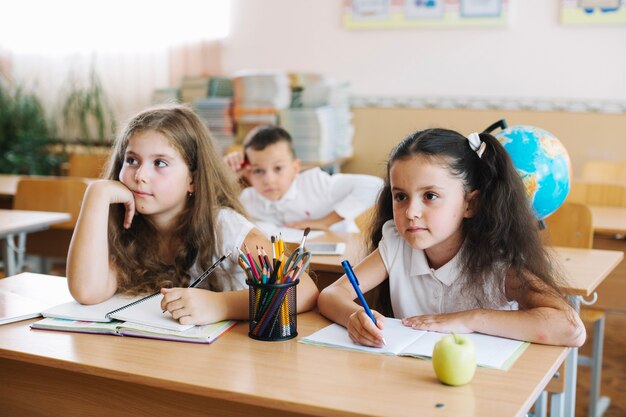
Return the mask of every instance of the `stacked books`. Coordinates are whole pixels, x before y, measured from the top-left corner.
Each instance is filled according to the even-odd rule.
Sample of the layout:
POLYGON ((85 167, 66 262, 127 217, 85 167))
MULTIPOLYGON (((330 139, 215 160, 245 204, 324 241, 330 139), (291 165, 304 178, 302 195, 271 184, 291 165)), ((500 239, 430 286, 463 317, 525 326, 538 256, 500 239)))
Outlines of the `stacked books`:
POLYGON ((235 108, 233 113, 237 128, 236 135, 238 142, 242 141, 245 136, 253 127, 263 124, 277 124, 277 112, 290 106, 291 100, 291 94, 290 79, 287 73, 281 72, 248 71, 236 73, 233 79, 233 91, 235 108))
POLYGON ((208 96, 209 86, 209 77, 199 76, 187 76, 183 78, 183 79, 180 91, 181 101, 184 103, 194 103, 196 100, 204 98, 208 96))
POLYGON ((279 115, 281 125, 292 135, 295 151, 299 159, 306 163, 325 163, 351 156, 353 152, 352 140, 354 135, 354 128, 351 122, 352 116, 349 105, 348 84, 340 84, 330 80, 322 79, 307 85, 303 86, 299 98, 298 107, 282 110, 279 115))
POLYGON ((194 111, 206 125, 211 133, 212 139, 213 137, 217 149, 222 155, 228 147, 234 144, 234 127, 232 115, 232 98, 228 97, 206 97, 208 98, 197 99, 194 103, 193 107, 194 111))

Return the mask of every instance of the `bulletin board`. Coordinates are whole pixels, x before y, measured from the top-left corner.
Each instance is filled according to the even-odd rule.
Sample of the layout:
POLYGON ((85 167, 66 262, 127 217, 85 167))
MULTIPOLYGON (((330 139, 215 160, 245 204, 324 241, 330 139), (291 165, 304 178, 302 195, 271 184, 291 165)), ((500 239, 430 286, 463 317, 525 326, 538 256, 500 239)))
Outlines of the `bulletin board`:
POLYGON ((561 0, 561 23, 565 25, 626 25, 626 0, 561 0))
POLYGON ((343 24, 347 29, 410 28, 459 27, 473 27, 506 26, 508 22, 509 10, 508 6, 509 0, 344 0, 343 24))

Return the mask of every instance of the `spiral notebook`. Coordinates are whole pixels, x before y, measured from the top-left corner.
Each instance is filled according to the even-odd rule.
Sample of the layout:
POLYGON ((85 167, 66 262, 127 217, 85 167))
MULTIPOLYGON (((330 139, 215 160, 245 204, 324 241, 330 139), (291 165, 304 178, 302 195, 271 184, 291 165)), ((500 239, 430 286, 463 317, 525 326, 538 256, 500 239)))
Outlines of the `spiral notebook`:
MULTIPOLYGON (((300 342, 311 344, 372 353, 403 356, 410 356, 420 358, 431 358, 434 346, 445 334, 431 331, 416 330, 403 325, 400 319, 386 318, 383 332, 387 345, 379 348, 359 345, 351 341, 346 328, 334 323, 300 340, 300 342)), ((476 333, 463 334, 475 344, 477 365, 482 367, 508 370, 530 343, 522 341, 476 333)))
POLYGON ((131 297, 116 295, 102 303, 91 305, 83 305, 75 301, 62 304, 42 311, 41 315, 48 318, 56 318, 79 321, 102 322, 110 322, 114 320, 129 322, 164 329, 178 331, 185 331, 195 326, 191 325, 183 325, 173 318, 169 312, 163 312, 160 306, 160 293, 156 293, 141 297, 131 297))
POLYGON ((187 330, 181 331, 171 330, 129 322, 123 322, 115 320, 110 322, 82 321, 58 318, 45 318, 32 324, 30 328, 41 330, 50 330, 97 334, 104 334, 120 336, 129 336, 186 342, 210 344, 227 331, 237 324, 237 321, 227 320, 207 325, 193 326, 187 330))

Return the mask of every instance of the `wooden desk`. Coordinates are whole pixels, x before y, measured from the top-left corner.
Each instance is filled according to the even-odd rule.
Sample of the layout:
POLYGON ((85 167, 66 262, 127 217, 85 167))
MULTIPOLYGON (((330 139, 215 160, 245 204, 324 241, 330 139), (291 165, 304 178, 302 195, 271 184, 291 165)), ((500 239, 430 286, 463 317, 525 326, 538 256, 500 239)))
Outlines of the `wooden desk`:
MULTIPOLYGON (((556 257, 561 261, 567 281, 566 286, 562 289, 572 297, 575 308, 579 310, 581 297, 590 296, 602 282, 617 266, 623 259, 624 255, 622 251, 555 247, 556 257)), ((328 285, 344 273, 339 263, 346 258, 353 264, 358 263, 365 255, 362 249, 365 245, 361 235, 346 233, 329 233, 325 236, 314 239, 318 241, 341 241, 346 242, 347 250, 345 256, 313 256, 310 265, 311 270, 315 271, 320 289, 328 285)), ((577 349, 573 349, 569 352, 566 368, 565 391, 564 396, 557 396, 563 407, 565 416, 574 416, 577 372, 577 349)))
POLYGON ((21 266, 23 253, 25 246, 27 233, 34 232, 47 229, 52 224, 64 222, 70 219, 69 213, 46 212, 39 211, 19 210, 10 210, 0 209, 0 239, 4 239, 4 249, 3 253, 5 265, 6 276, 16 275, 21 266), (15 240, 16 235, 17 236, 17 244, 15 240))
MULTIPOLYGON (((563 288, 565 292, 571 295, 590 296, 607 276, 623 259, 623 252, 611 250, 585 249, 557 247, 555 248, 557 258, 561 261, 568 279, 567 286, 563 288)), ((338 233, 328 232, 325 236, 312 239, 312 241, 339 242, 346 242, 346 253, 341 256, 313 256, 310 263, 310 269, 318 273, 335 273, 335 279, 344 274, 341 265, 341 261, 347 259, 355 266, 366 254, 364 248, 365 242, 360 234, 354 233, 338 233)))
POLYGON ((589 206, 592 213, 594 233, 598 234, 614 236, 619 239, 623 238, 626 234, 626 207, 594 206, 589 206))
MULTIPOLYGON (((248 323, 241 323, 209 346, 135 338, 30 330, 28 321, 0 326, 0 371, 6 383, 0 384, 0 411, 9 416, 46 416, 52 413, 64 416, 168 416, 172 415, 199 416, 425 416, 524 416, 569 352, 568 348, 531 344, 508 372, 479 368, 472 382, 464 387, 447 387, 437 381, 429 361, 412 358, 361 353, 298 343, 296 339, 280 342, 260 342, 247 337, 248 323)), ((297 316, 299 337, 307 335, 330 323, 315 311, 297 316)))

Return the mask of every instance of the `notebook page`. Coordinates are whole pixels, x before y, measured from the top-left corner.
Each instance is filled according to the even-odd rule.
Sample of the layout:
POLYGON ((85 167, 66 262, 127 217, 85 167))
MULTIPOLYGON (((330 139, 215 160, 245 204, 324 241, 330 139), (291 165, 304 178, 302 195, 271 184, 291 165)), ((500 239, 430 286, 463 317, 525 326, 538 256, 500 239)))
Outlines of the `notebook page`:
MULTIPOLYGON (((487 335, 476 333, 462 334, 474 343, 476 354, 476 361, 478 366, 501 369, 507 369, 510 359, 515 359, 528 344, 526 342, 494 336, 487 335)), ((446 334, 435 332, 428 332, 417 341, 404 349, 401 354, 407 354, 412 356, 431 357, 435 344, 446 334)))
POLYGON ((173 318, 169 312, 163 313, 160 304, 162 297, 161 295, 156 295, 145 300, 128 308, 123 309, 111 315, 111 318, 123 321, 141 324, 158 328, 180 331, 183 331, 194 327, 194 325, 183 325, 173 318))
POLYGON ((405 348, 416 340, 423 336, 427 332, 412 329, 403 325, 399 319, 385 318, 383 334, 387 344, 381 347, 372 347, 360 345, 353 342, 350 338, 346 328, 334 323, 318 331, 307 337, 301 339, 302 342, 307 343, 337 347, 374 353, 399 354, 405 348))
POLYGON ((0 291, 0 324, 5 324, 28 319, 40 316, 40 311, 49 306, 41 302, 24 297, 18 294, 6 291, 0 291))
POLYGON ((113 297, 99 304, 88 305, 84 305, 74 301, 58 305, 42 311, 42 315, 45 317, 59 318, 82 321, 87 321, 108 322, 112 320, 105 316, 109 312, 142 298, 141 296, 134 297, 130 297, 119 295, 114 295, 113 297))

